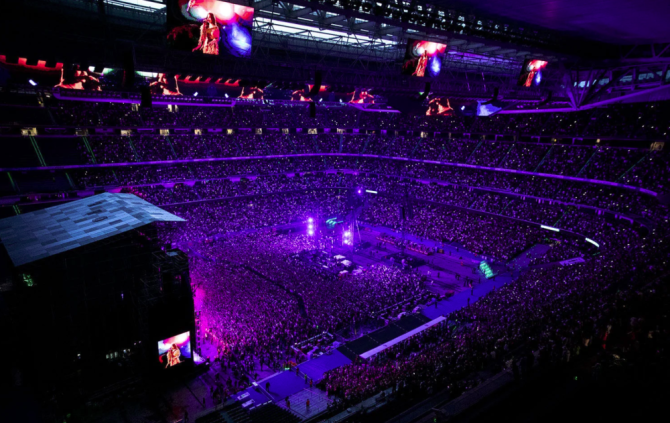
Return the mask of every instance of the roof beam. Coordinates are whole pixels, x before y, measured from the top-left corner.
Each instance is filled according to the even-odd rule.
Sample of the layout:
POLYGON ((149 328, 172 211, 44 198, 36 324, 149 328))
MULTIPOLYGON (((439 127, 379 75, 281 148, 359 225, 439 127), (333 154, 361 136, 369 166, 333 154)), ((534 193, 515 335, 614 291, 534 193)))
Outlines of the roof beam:
POLYGON ((471 50, 479 48, 485 46, 485 44, 481 43, 471 43, 473 44, 468 44, 464 46, 464 49, 471 50))
POLYGON ((476 52, 481 53, 496 51, 501 49, 501 47, 497 46, 487 46, 489 47, 484 47, 476 49, 476 52))
POLYGON ((262 0, 258 1, 255 1, 253 5, 254 9, 259 10, 263 9, 269 6, 272 6, 273 2, 273 0, 262 0))
POLYGON ((310 7, 306 7, 296 11, 295 10, 291 12, 289 16, 292 18, 296 18, 304 16, 312 13, 313 11, 310 7))
POLYGON ((352 30, 367 29, 373 28, 376 24, 376 22, 370 21, 366 22, 360 23, 359 24, 355 24, 352 26, 351 27, 352 30))
POLYGON ((324 25, 328 25, 334 23, 340 22, 348 19, 347 18, 347 17, 343 15, 338 15, 328 18, 324 19, 323 22, 324 25))
POLYGON ((381 28, 379 31, 380 36, 381 35, 390 34, 403 31, 401 27, 390 26, 386 26, 388 27, 381 28))
POLYGON ((450 40, 448 43, 449 46, 461 46, 468 43, 468 41, 464 40, 450 40))
MULTIPOLYGON (((434 28, 430 29, 423 25, 408 22, 402 23, 398 20, 382 16, 375 16, 374 21, 383 24, 387 24, 393 26, 400 26, 403 28, 417 30, 420 34, 430 30, 431 35, 440 38, 448 38, 455 36, 467 42, 485 43, 485 45, 498 46, 502 48, 518 48, 516 44, 512 41, 501 41, 490 39, 481 38, 477 36, 462 34, 457 34, 452 31, 434 28)), ((359 10, 345 10, 341 7, 318 1, 308 0, 286 0, 286 2, 297 6, 309 7, 314 10, 320 10, 341 15, 346 13, 346 17, 335 17, 325 19, 323 24, 327 24, 340 21, 349 18, 355 18, 365 20, 370 20, 374 15, 370 13, 359 10)), ((542 48, 524 46, 524 49, 529 50, 527 54, 534 53, 546 57, 550 52, 542 48)))

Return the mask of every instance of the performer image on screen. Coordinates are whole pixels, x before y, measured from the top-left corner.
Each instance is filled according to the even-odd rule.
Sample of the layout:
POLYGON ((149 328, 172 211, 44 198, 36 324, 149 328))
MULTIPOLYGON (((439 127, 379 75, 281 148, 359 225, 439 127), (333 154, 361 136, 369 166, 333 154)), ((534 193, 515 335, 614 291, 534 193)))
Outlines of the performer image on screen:
POLYGON ((243 87, 242 92, 238 98, 251 99, 263 99, 264 97, 264 91, 261 89, 257 87, 243 87))
POLYGON ((363 103, 369 104, 374 103, 374 96, 370 94, 367 90, 355 90, 352 94, 352 99, 348 102, 350 103, 364 104, 363 103))
POLYGON ((182 94, 179 90, 178 82, 176 74, 174 77, 174 87, 170 87, 170 82, 167 77, 165 73, 158 73, 158 79, 150 84, 149 86, 155 94, 177 96, 182 94))
POLYGON ((213 13, 210 12, 203 22, 200 28, 200 36, 198 44, 193 50, 195 52, 201 50, 203 54, 215 55, 219 55, 219 44, 221 33, 219 26, 213 13))
POLYGON ((531 60, 526 64, 524 71, 520 77, 520 85, 527 87, 531 87, 537 75, 547 64, 547 62, 539 60, 531 60))
POLYGON ((418 60, 417 66, 413 74, 412 73, 413 76, 424 77, 428 63, 429 56, 428 55, 427 51, 424 51, 424 52, 418 60))
POLYGON ((428 105, 428 109, 426 112, 426 116, 447 115, 452 115, 454 111, 451 106, 448 98, 440 97, 435 97, 430 100, 428 105))
POLYGON ((292 92, 291 96, 291 100, 294 101, 312 101, 312 99, 308 97, 307 98, 307 94, 304 89, 300 89, 302 90, 297 90, 292 92))
POLYGON ((170 348, 167 353, 167 363, 166 368, 174 366, 180 363, 181 363, 180 358, 181 353, 179 349, 176 345, 177 344, 173 344, 170 348))
POLYGON ((61 78, 59 83, 55 87, 68 89, 101 91, 100 83, 99 79, 91 75, 88 71, 80 69, 79 65, 74 65, 71 71, 66 71, 65 68, 61 69, 61 78))

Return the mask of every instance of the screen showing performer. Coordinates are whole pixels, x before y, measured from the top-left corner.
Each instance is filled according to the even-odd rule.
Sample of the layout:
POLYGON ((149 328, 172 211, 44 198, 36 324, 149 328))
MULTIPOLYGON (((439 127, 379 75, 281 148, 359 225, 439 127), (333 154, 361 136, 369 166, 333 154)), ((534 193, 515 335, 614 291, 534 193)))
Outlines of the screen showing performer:
POLYGON ((158 73, 156 78, 147 78, 149 82, 149 86, 151 90, 152 94, 161 95, 178 96, 182 95, 179 89, 178 80, 176 75, 169 76, 164 73, 158 73))
POLYGON ((547 66, 548 62, 540 60, 529 60, 525 60, 519 77, 518 86, 529 87, 533 86, 537 86, 541 83, 542 77, 542 70, 547 66))
POLYGON ((291 96, 291 100, 294 101, 304 101, 308 102, 313 101, 309 96, 309 92, 307 90, 303 89, 300 89, 292 91, 291 96))
POLYGON ((73 65, 71 66, 64 66, 61 70, 61 75, 60 82, 54 87, 59 88, 78 90, 82 90, 101 91, 101 74, 97 74, 78 65, 73 65))
POLYGON ((241 94, 237 98, 246 99, 264 99, 264 91, 260 88, 256 86, 243 86, 241 94))
POLYGON ((366 89, 356 89, 352 93, 347 94, 352 96, 350 100, 349 103, 360 104, 373 104, 375 101, 375 97, 366 89))
POLYGON ((175 49, 213 56, 230 55, 237 57, 248 57, 251 53, 252 31, 254 8, 215 0, 173 0, 168 15, 168 43, 175 49))
POLYGON ((159 362, 165 368, 173 367, 192 358, 190 340, 190 332, 186 332, 163 340, 158 342, 159 362))
POLYGON ((414 40, 410 39, 407 48, 402 73, 406 75, 421 77, 437 77, 441 71, 443 58, 446 51, 447 45, 428 41, 414 40))
POLYGON ((447 97, 432 97, 428 102, 428 108, 426 112, 426 116, 451 116, 454 114, 454 110, 451 106, 450 101, 447 97))

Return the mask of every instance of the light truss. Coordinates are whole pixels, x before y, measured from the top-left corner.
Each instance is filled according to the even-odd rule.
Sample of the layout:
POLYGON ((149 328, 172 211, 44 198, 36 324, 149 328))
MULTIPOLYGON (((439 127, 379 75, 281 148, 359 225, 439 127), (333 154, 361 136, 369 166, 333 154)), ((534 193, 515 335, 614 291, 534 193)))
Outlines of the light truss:
MULTIPOLYGON (((256 1, 251 59, 219 58, 215 61, 181 52, 167 50, 164 45, 166 18, 166 9, 129 3, 125 0, 104 0, 93 2, 85 0, 36 0, 42 10, 64 11, 91 25, 104 24, 105 31, 95 32, 75 43, 61 43, 67 46, 71 45, 76 58, 84 57, 88 62, 108 66, 120 66, 118 54, 131 46, 134 50, 138 69, 156 72, 180 72, 185 71, 224 76, 307 82, 313 80, 315 70, 321 70, 328 84, 397 90, 415 93, 424 90, 425 82, 432 82, 432 92, 456 94, 480 98, 490 96, 496 87, 501 94, 526 98, 539 98, 541 90, 533 89, 517 90, 515 81, 523 60, 533 55, 533 50, 479 37, 462 37, 403 25, 398 21, 376 21, 352 14, 320 7, 321 3, 306 2, 302 4, 268 0, 256 1), (448 50, 439 78, 409 78, 400 72, 408 38, 415 38, 448 43, 448 50)), ((77 31, 70 31, 67 36, 74 42, 77 38, 77 31)))
MULTIPOLYGON (((407 39, 397 37, 393 40, 386 38, 380 38, 367 31, 359 35, 359 31, 322 30, 308 25, 275 19, 270 19, 257 16, 254 20, 253 45, 272 48, 280 48, 307 54, 339 56, 346 58, 357 58, 362 60, 386 62, 391 61, 400 64, 404 57, 407 39)), ((517 57, 506 57, 490 55, 487 50, 482 51, 475 49, 471 52, 460 51, 453 49, 448 51, 443 63, 443 69, 449 69, 511 75, 518 74, 523 60, 517 57)))
POLYGON ((375 39, 366 35, 350 34, 339 31, 327 30, 323 31, 304 25, 297 25, 289 22, 268 20, 257 16, 254 20, 253 43, 262 47, 281 48, 317 55, 337 55, 347 58, 362 58, 366 60, 383 61, 393 61, 399 59, 398 49, 393 41, 375 39))
POLYGON ((517 42, 526 40, 531 44, 538 42, 544 38, 536 31, 526 30, 524 36, 513 37, 514 30, 511 25, 479 20, 453 11, 440 10, 427 5, 422 5, 415 0, 411 1, 386 0, 374 2, 355 0, 292 0, 288 1, 258 0, 253 3, 257 16, 310 25, 316 28, 346 30, 378 37, 394 36, 398 43, 403 43, 410 37, 446 43, 452 50, 467 52, 478 52, 494 56, 513 58, 525 57, 545 59, 551 61, 561 60, 564 56, 532 46, 521 47, 516 43, 499 41, 505 38, 517 42), (444 29, 444 24, 430 26, 402 18, 394 19, 392 13, 387 17, 380 10, 376 14, 373 9, 366 11, 363 6, 367 3, 392 10, 396 7, 412 13, 428 13, 437 21, 443 22, 450 21, 449 30, 444 29))
POLYGON ((165 9, 166 5, 162 2, 158 1, 146 0, 103 0, 106 4, 144 11, 152 11, 165 9))
POLYGON ((642 61, 634 60, 630 63, 623 63, 610 68, 599 69, 579 70, 566 73, 565 78, 566 92, 573 108, 578 109, 601 106, 607 104, 628 101, 635 97, 646 98, 641 96, 647 93, 656 92, 657 100, 668 99, 667 88, 670 88, 670 58, 659 57, 642 61))

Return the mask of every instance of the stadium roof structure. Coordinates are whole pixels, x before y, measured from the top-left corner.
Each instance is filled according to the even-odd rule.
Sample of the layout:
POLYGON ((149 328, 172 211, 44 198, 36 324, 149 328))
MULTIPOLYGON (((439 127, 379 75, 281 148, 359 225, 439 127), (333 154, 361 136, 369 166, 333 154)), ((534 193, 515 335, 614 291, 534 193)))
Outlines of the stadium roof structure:
POLYGON ((484 2, 480 0, 432 0, 431 3, 447 8, 456 7, 462 10, 469 10, 473 13, 482 12, 499 20, 517 22, 539 26, 549 30, 585 39, 623 45, 630 44, 665 43, 670 42, 670 27, 666 24, 670 13, 670 2, 655 0, 593 0, 589 1, 575 0, 492 0, 484 2))
POLYGON ((23 265, 96 242, 157 221, 186 221, 181 218, 163 210, 132 194, 104 193, 76 201, 0 220, 0 237, 11 259, 15 266, 23 265))

